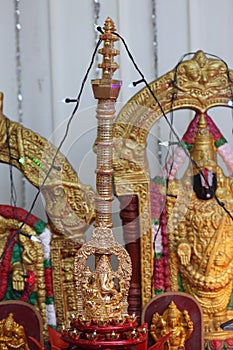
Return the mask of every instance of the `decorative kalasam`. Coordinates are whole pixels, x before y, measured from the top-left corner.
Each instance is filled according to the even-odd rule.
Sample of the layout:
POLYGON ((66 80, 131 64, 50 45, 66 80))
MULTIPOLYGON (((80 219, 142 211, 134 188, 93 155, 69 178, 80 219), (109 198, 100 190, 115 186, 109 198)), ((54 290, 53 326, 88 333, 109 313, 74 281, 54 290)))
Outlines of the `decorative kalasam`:
POLYGON ((158 104, 146 86, 133 97, 127 103, 120 112, 115 122, 113 131, 115 147, 113 164, 115 192, 118 197, 132 195, 138 195, 138 202, 139 232, 141 247, 137 255, 141 257, 141 276, 138 276, 141 289, 142 305, 149 301, 153 294, 152 278, 153 274, 153 258, 150 195, 150 177, 146 152, 146 140, 149 132, 153 125, 165 114, 171 111, 186 108, 203 113, 212 107, 219 106, 224 106, 228 107, 228 102, 232 99, 233 83, 233 72, 227 68, 226 64, 221 59, 210 58, 205 55, 203 51, 197 51, 191 59, 180 62, 174 69, 161 77, 150 83, 150 87, 160 103, 158 104))
POLYGON ((5 319, 1 319, 0 322, 0 349, 9 350, 17 349, 22 350, 29 350, 29 347, 24 328, 23 326, 15 322, 14 317, 12 313, 8 313, 10 314, 5 319))
POLYGON ((152 320, 149 331, 154 341, 157 342, 166 335, 170 334, 164 346, 163 350, 178 350, 185 349, 185 343, 192 333, 194 325, 187 310, 179 310, 173 300, 171 302, 161 316, 157 311, 153 315, 152 320))

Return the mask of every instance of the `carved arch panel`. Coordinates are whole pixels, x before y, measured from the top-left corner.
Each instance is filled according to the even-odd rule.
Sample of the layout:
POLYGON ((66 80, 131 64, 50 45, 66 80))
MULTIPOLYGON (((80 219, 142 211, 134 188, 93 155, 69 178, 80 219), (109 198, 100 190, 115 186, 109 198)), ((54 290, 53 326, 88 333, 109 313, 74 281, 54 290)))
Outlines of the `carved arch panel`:
POLYGON ((118 197, 123 198, 129 194, 138 196, 139 207, 138 208, 140 243, 140 251, 137 256, 140 256, 141 276, 137 278, 141 285, 142 307, 150 300, 153 294, 153 259, 152 238, 151 211, 150 196, 149 192, 150 184, 150 175, 147 157, 147 136, 153 125, 161 118, 165 116, 169 112, 181 109, 190 109, 196 112, 204 113, 211 108, 218 106, 229 107, 228 102, 232 100, 233 92, 233 72, 227 66, 225 62, 217 58, 207 57, 203 51, 200 50, 195 53, 191 59, 180 62, 174 69, 155 80, 132 97, 121 110, 117 117, 114 127, 114 140, 115 144, 114 163, 114 178, 115 192, 118 197))

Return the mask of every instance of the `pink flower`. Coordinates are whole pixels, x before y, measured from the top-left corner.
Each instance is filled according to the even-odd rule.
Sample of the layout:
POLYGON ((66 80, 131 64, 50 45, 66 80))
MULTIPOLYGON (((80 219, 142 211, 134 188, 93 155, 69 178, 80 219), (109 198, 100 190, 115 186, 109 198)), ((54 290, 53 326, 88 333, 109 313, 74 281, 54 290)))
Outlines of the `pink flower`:
POLYGON ((222 345, 222 341, 219 339, 212 339, 211 341, 210 339, 209 345, 211 350, 219 350, 223 349, 222 345))
POLYGON ((225 339, 225 343, 228 349, 233 349, 233 338, 227 338, 229 339, 225 339))

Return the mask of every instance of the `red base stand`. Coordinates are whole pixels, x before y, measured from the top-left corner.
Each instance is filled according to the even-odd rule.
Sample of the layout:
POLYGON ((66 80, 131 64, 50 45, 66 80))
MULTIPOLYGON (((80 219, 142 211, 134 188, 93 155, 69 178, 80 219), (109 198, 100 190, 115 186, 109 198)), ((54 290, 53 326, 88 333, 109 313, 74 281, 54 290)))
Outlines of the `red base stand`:
POLYGON ((87 349, 114 349, 129 350, 133 349, 138 350, 147 350, 148 328, 147 323, 144 324, 137 328, 137 322, 125 322, 124 324, 120 325, 109 324, 105 326, 100 326, 93 324, 87 326, 81 325, 78 320, 74 320, 71 325, 71 328, 63 331, 62 339, 67 342, 76 349, 84 350, 87 349))

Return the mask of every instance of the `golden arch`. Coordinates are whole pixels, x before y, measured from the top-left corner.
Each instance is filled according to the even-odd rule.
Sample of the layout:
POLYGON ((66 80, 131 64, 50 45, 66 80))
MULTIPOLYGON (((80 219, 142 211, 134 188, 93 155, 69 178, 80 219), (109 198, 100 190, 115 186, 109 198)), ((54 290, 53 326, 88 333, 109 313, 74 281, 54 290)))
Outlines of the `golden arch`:
POLYGON ((115 143, 114 166, 115 173, 114 178, 115 192, 118 197, 129 195, 136 195, 138 198, 138 206, 140 220, 139 224, 140 238, 141 270, 141 291, 142 305, 144 305, 152 298, 152 287, 151 283, 153 272, 152 240, 149 190, 150 182, 150 178, 146 153, 146 140, 149 132, 153 125, 161 118, 169 112, 181 109, 190 109, 195 111, 204 113, 209 109, 216 106, 223 106, 228 107, 229 100, 232 100, 233 92, 233 71, 229 70, 225 62, 217 58, 209 57, 201 50, 195 53, 191 59, 180 62, 174 69, 155 80, 132 97, 122 109, 117 118, 114 127, 114 139, 115 143), (153 94, 157 97, 156 101, 153 94))

